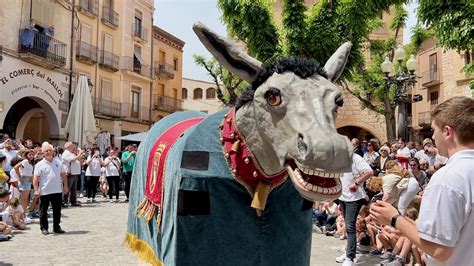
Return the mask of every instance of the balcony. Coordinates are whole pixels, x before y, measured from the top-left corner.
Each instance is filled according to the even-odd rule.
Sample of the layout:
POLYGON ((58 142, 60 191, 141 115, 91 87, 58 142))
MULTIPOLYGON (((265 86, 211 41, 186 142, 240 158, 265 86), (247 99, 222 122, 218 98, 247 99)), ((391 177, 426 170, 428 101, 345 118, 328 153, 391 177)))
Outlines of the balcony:
POLYGON ((122 103, 121 106, 121 114, 122 118, 132 120, 151 121, 150 118, 150 107, 136 106, 131 103, 122 103))
POLYGON ((97 63, 97 47, 81 41, 77 41, 76 48, 76 60, 90 65, 97 63))
POLYGON ((134 56, 135 57, 122 57, 122 68, 120 69, 132 72, 145 77, 147 78, 151 78, 151 67, 147 65, 142 64, 138 58, 134 56))
POLYGON ((114 11, 112 7, 108 6, 103 6, 102 13, 102 17, 101 19, 102 23, 114 29, 116 29, 118 26, 118 13, 114 11))
POLYGON ((102 50, 100 50, 99 53, 99 66, 101 66, 101 67, 109 70, 115 72, 119 70, 119 56, 115 55, 115 54, 102 50))
POLYGON ((431 124, 431 120, 430 111, 425 111, 427 112, 422 112, 418 113, 418 125, 421 127, 429 127, 431 124))
POLYGON ((19 44, 18 51, 20 54, 20 58, 28 62, 45 67, 45 68, 52 69, 66 66, 66 57, 67 45, 64 43, 59 41, 54 38, 30 29, 21 29, 19 32, 19 44))
POLYGON ((79 11, 90 17, 94 18, 97 17, 98 13, 98 0, 80 0, 79 5, 79 11))
POLYGON ((141 23, 133 23, 132 32, 132 34, 133 38, 140 42, 146 42, 148 41, 147 37, 148 31, 147 29, 143 27, 141 23))
POLYGON ((117 102, 112 101, 96 97, 92 97, 93 106, 94 114, 96 115, 100 115, 108 117, 117 118, 121 117, 121 104, 117 102))
POLYGON ((155 62, 154 74, 157 76, 163 77, 167 79, 173 79, 175 75, 174 65, 168 64, 163 61, 157 61, 159 62, 155 62))
POLYGON ((178 111, 182 111, 182 105, 183 101, 179 99, 162 95, 158 94, 154 94, 156 95, 153 95, 153 109, 156 110, 171 113, 178 111))
POLYGON ((435 70, 430 70, 422 72, 422 74, 421 85, 424 87, 428 87, 439 84, 440 82, 438 75, 438 72, 435 70))

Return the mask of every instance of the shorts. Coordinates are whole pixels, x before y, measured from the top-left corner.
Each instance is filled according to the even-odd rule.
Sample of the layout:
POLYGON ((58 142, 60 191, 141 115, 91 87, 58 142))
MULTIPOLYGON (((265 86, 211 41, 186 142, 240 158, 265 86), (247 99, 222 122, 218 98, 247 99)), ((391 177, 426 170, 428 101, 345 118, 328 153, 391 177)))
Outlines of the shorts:
POLYGON ((23 180, 21 183, 21 189, 24 190, 31 190, 32 181, 31 183, 31 181, 32 177, 25 176, 24 175, 23 180))

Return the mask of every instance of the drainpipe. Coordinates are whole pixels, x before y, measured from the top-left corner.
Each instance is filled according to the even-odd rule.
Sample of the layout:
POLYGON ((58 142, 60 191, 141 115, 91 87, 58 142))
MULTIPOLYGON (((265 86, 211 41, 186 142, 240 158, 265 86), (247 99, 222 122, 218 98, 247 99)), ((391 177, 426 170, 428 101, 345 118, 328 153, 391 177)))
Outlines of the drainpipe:
POLYGON ((152 32, 151 39, 151 77, 152 81, 150 84, 150 100, 149 117, 153 125, 153 118, 152 120, 153 111, 152 113, 153 101, 153 93, 152 95, 153 90, 154 76, 155 78, 154 71, 154 33, 153 26, 154 22, 153 13, 152 14, 152 21, 151 34, 152 32))
POLYGON ((30 0, 30 12, 29 16, 30 20, 28 21, 28 25, 29 25, 32 18, 32 10, 33 0, 30 0))
POLYGON ((73 0, 72 4, 72 8, 71 27, 71 36, 70 55, 70 64, 69 83, 68 102, 68 113, 70 108, 72 100, 72 86, 73 66, 74 46, 74 27, 75 7, 75 0, 73 0))

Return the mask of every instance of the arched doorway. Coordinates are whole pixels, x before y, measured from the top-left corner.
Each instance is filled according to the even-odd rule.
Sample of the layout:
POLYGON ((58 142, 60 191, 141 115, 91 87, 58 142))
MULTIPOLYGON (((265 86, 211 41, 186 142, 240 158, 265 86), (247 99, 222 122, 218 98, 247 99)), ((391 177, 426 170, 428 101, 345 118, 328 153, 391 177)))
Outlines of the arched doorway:
POLYGON ((35 143, 40 143, 44 141, 50 141, 52 135, 59 136, 59 124, 53 110, 44 100, 34 97, 24 97, 16 102, 10 109, 7 114, 4 121, 3 130, 6 133, 12 138, 31 139, 35 143))
POLYGON ((377 138, 374 135, 365 129, 355 126, 345 126, 337 129, 337 130, 339 134, 347 136, 350 139, 356 138, 360 140, 365 139, 377 138))

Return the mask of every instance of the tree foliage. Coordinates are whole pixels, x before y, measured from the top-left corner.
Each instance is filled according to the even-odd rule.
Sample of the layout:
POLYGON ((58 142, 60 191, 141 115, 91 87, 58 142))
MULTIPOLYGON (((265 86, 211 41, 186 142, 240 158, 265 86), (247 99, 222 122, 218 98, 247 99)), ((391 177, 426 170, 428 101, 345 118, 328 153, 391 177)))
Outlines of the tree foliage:
POLYGON ((240 79, 236 76, 220 65, 214 58, 208 59, 201 55, 194 55, 194 60, 197 65, 204 67, 214 82, 216 86, 216 91, 217 97, 221 102, 230 107, 236 104, 239 92, 241 90, 247 85, 246 82, 240 79))

